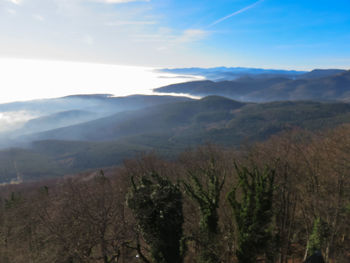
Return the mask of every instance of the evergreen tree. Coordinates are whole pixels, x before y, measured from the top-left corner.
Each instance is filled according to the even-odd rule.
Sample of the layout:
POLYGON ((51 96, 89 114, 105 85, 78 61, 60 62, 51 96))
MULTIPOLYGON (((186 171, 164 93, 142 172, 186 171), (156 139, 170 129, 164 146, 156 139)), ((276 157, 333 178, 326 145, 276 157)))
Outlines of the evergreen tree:
POLYGON ((236 255, 239 263, 255 263, 258 256, 264 254, 267 258, 268 262, 272 260, 268 249, 272 241, 271 224, 273 214, 272 211, 272 205, 274 186, 275 171, 269 168, 265 168, 262 172, 256 166, 251 170, 245 167, 239 168, 236 164, 236 168, 239 179, 238 185, 229 193, 228 198, 229 202, 233 209, 237 230, 237 246, 236 255), (240 191, 238 195, 238 190, 240 191))
MULTIPOLYGON (((162 177, 155 173, 150 175, 141 177, 137 184, 132 178, 132 187, 128 195, 127 200, 128 205, 132 210, 136 220, 138 228, 147 244, 150 246, 150 252, 153 263, 179 263, 183 262, 183 250, 181 246, 182 242, 183 232, 182 226, 184 221, 182 206, 182 194, 178 186, 174 184, 167 179, 162 177)), ((141 260, 146 258, 142 255, 141 260)))

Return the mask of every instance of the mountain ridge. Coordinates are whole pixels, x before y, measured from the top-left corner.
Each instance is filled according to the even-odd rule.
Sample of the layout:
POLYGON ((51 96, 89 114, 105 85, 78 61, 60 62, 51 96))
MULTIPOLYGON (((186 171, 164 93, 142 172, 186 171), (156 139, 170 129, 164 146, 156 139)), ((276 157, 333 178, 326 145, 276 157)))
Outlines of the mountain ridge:
POLYGON ((331 100, 350 101, 350 71, 344 71, 333 75, 319 78, 303 79, 272 78, 264 79, 242 78, 231 81, 222 81, 216 82, 208 80, 187 82, 165 86, 154 90, 159 93, 166 92, 188 94, 196 96, 206 96, 213 95, 224 96, 241 101, 261 102, 265 102, 283 100, 306 100, 329 101, 331 100))
POLYGON ((157 151, 162 157, 173 158, 179 153, 186 149, 210 142, 226 147, 239 147, 241 143, 246 141, 253 142, 266 140, 271 136, 287 130, 298 128, 314 131, 331 128, 346 123, 350 123, 350 103, 339 102, 289 101, 262 103, 243 103, 216 96, 212 96, 199 100, 171 103, 114 115, 93 121, 43 133, 30 139, 34 142, 26 149, 0 150, 0 183, 5 183, 15 179, 18 173, 23 174, 23 180, 36 180, 43 177, 60 176, 69 173, 74 173, 86 170, 114 166, 122 163, 124 159, 131 158, 146 152, 157 151))

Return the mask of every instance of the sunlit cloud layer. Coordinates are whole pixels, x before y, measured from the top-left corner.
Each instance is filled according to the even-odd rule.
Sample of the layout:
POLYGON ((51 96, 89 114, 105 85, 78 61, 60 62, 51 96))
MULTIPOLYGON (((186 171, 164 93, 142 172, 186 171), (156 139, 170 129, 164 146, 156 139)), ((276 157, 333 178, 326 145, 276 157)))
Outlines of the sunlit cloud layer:
MULTIPOLYGON (((124 96, 134 94, 153 94, 152 89, 173 83, 189 81, 183 77, 170 74, 163 74, 155 72, 155 68, 144 67, 122 66, 116 65, 55 61, 33 60, 9 59, 0 59, 0 73, 1 71, 0 85, 2 92, 0 99, 0 103, 15 101, 49 98, 55 98, 69 95, 82 94, 112 94, 118 96, 124 96)), ((2 119, 6 118, 3 115, 2 119)))

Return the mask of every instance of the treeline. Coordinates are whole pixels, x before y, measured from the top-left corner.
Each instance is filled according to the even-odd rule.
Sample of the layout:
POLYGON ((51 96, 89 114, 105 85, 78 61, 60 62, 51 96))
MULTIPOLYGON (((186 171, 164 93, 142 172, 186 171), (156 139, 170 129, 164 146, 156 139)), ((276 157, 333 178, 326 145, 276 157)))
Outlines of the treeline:
POLYGON ((265 142, 243 147, 239 150, 218 148, 209 145, 185 152, 175 161, 167 161, 150 154, 126 162, 123 167, 51 181, 2 187, 1 192, 0 225, 0 263, 24 262, 48 262, 65 263, 98 262, 108 263, 117 262, 172 263, 192 262, 207 263, 230 262, 244 263, 257 262, 301 262, 316 251, 321 251, 326 262, 350 262, 350 126, 344 126, 326 133, 318 134, 297 130, 276 136, 265 142))

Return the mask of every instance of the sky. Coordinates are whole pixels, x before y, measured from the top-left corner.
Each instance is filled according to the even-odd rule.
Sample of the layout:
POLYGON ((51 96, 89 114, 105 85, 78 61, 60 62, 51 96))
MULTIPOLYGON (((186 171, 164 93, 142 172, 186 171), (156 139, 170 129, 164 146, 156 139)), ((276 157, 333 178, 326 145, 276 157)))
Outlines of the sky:
POLYGON ((198 67, 233 66, 290 69, 336 68, 350 69, 350 0, 340 0, 212 0, 0 0, 0 58, 10 58, 56 60, 153 67, 198 67))

